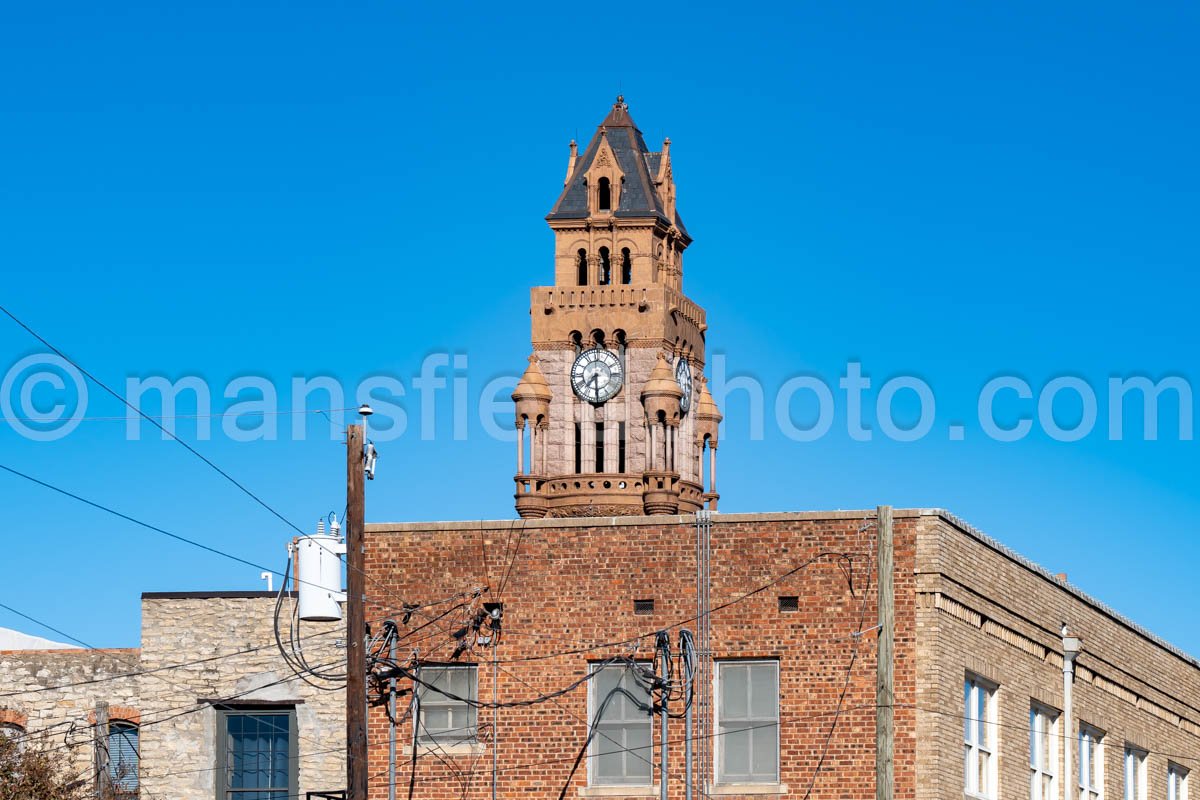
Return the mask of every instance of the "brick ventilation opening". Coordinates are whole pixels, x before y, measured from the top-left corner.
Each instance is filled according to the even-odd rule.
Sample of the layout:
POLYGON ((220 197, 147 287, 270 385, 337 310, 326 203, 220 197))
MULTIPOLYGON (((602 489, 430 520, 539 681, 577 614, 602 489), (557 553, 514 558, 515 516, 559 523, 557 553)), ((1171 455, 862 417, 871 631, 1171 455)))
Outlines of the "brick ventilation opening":
POLYGON ((778 605, 779 611, 784 613, 791 612, 797 612, 799 609, 799 600, 798 596, 778 596, 778 605))
POLYGON ((654 612, 654 599, 634 599, 634 613, 638 615, 648 615, 654 612))

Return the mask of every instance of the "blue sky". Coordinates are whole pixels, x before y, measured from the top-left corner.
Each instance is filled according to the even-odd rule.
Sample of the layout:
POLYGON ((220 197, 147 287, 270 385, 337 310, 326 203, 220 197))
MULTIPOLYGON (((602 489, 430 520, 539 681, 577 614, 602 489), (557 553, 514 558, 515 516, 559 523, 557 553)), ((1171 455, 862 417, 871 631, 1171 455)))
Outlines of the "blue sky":
MULTIPOLYGON (((709 359, 724 358, 726 376, 753 376, 768 397, 763 437, 752 436, 746 393, 726 397, 719 473, 722 511, 944 506, 1191 652, 1200 652, 1196 591, 1196 441, 1180 441, 1177 406, 1166 403, 1158 441, 1107 439, 1105 384, 1111 375, 1195 378, 1199 192, 1197 8, 1183 4, 786 4, 765 7, 496 5, 259 3, 117 4, 8 5, 0 15, 0 148, 7 156, 0 188, 0 247, 7 307, 103 380, 120 388, 129 376, 203 377, 216 395, 235 377, 261 376, 278 386, 286 410, 293 376, 331 375, 351 392, 367 375, 395 375, 405 387, 406 432, 380 445, 379 478, 368 487, 369 521, 512 518, 513 447, 483 430, 473 400, 492 378, 520 373, 528 352, 528 287, 551 281, 552 238, 542 219, 560 190, 569 138, 588 139, 620 90, 650 143, 671 136, 680 211, 696 241, 686 256, 685 290, 709 312, 709 359), (1101 423, 1079 442, 1056 442, 1038 427, 1019 443, 989 440, 974 417, 980 387, 997 375, 1019 375, 1037 391, 1055 377, 1076 376, 1099 390, 1101 423), (870 442, 848 436, 839 378, 857 361, 874 385, 899 375, 921 377, 937 397, 934 431, 918 442, 892 442, 874 423, 870 442), (827 436, 805 444, 781 435, 771 399, 788 378, 815 375, 835 389, 838 415, 827 436), (466 356, 467 368, 437 373, 467 382, 468 426, 455 438, 454 392, 432 393, 429 437, 423 437, 415 378, 429 353, 466 356), (963 424, 965 441, 949 441, 948 425, 963 424)), ((136 645, 140 591, 260 588, 257 571, 213 558, 0 473, 0 506, 6 513, 3 601, 97 646, 136 645)), ((95 420, 52 442, 33 442, 0 425, 0 462, 180 534, 279 568, 291 531, 176 444, 159 440, 148 426, 131 442, 122 422, 95 420)), ((284 415, 275 441, 234 442, 220 431, 194 445, 303 528, 344 503, 344 453, 322 417, 310 414, 308 435, 297 441, 284 415)), ((45 349, 10 321, 0 318, 0 370, 45 349)), ((92 386, 86 414, 119 417, 124 409, 92 386)), ((1035 407, 1011 396, 997 406, 1006 425, 1035 407)), ((1067 392, 1051 410, 1065 427, 1081 414, 1067 392)), ((48 633, 0 610, 0 625, 48 633)), ((51 386, 33 392, 42 411, 57 401, 51 386)), ((902 393, 895 408, 911 424, 916 406, 902 393)), ((798 424, 815 412, 801 397, 792 409, 798 424)), ((182 420, 179 436, 195 441, 196 421, 182 420)))

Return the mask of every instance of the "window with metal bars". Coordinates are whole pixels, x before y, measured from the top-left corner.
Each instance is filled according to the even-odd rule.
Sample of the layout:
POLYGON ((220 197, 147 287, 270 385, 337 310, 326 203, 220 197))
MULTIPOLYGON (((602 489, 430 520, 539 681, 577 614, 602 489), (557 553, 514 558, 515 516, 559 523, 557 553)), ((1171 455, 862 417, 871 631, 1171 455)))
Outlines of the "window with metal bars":
POLYGON ((218 754, 220 765, 217 771, 217 796, 223 800, 288 800, 296 795, 298 783, 297 734, 295 708, 234 708, 218 710, 218 754))

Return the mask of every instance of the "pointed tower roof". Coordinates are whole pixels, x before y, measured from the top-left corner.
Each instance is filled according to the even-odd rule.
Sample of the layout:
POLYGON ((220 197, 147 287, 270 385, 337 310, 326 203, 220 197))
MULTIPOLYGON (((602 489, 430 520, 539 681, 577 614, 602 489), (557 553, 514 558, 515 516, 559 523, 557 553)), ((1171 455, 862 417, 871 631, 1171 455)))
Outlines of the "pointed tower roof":
POLYGON ((699 396, 696 411, 697 418, 712 420, 718 423, 723 419, 707 386, 707 381, 701 377, 699 396))
POLYGON ((628 112, 628 106, 624 101, 623 95, 618 95, 616 102, 605 119, 601 124, 600 128, 613 128, 624 127, 638 129, 628 112))
POLYGON ((529 358, 529 365, 523 374, 511 397, 515 401, 528 399, 538 401, 549 402, 552 398, 552 392, 546 379, 538 364, 538 357, 532 354, 529 358))
POLYGON ((607 141, 625 178, 620 194, 619 205, 613 212, 615 217, 656 217, 676 226, 690 242, 690 238, 677 212, 670 219, 666 199, 660 196, 656 181, 662 161, 662 153, 650 151, 629 112, 623 96, 619 97, 581 155, 574 159, 572 171, 557 202, 547 216, 547 220, 586 219, 589 213, 587 191, 584 178, 596 157, 602 141, 607 141))
POLYGON ((660 396, 672 397, 677 400, 683 396, 683 392, 675 378, 674 374, 667 362, 665 355, 660 351, 657 355, 657 363, 650 373, 642 391, 642 398, 660 396))

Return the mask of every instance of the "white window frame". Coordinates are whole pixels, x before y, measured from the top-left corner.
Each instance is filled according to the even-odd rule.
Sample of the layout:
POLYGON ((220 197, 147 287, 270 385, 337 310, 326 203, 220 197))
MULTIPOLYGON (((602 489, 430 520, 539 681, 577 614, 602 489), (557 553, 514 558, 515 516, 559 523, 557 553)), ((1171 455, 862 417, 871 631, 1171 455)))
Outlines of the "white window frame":
POLYGON ((468 675, 468 699, 474 701, 478 694, 477 687, 478 675, 477 664, 438 664, 425 666, 418 675, 421 682, 415 688, 419 695, 419 714, 413 724, 417 727, 417 747, 435 749, 473 746, 477 741, 478 719, 477 710, 473 710, 469 704, 451 698, 429 685, 434 671, 463 672, 468 675), (461 734, 456 734, 454 730, 430 729, 425 725, 424 716, 430 707, 441 708, 463 709, 468 720, 474 718, 474 724, 465 726, 461 734))
POLYGON ((1060 714, 1056 710, 1035 701, 1031 703, 1029 715, 1030 723, 1030 800, 1057 800, 1059 791, 1059 753, 1061 742, 1058 732, 1060 724, 1060 714), (1049 789, 1046 788, 1046 778, 1049 778, 1049 789))
POLYGON ((1127 743, 1124 749, 1124 800, 1146 800, 1147 794, 1146 760, 1148 753, 1144 750, 1127 743))
POLYGON ((1168 762, 1167 775, 1167 800, 1188 800, 1188 780, 1189 770, 1173 762, 1168 762))
MULTIPOLYGON (((597 756, 620 744, 606 736, 598 727, 588 747, 587 770, 589 787, 622 787, 626 789, 645 789, 652 786, 656 774, 654 731, 655 715, 648 712, 645 723, 648 734, 649 749, 643 753, 630 752, 632 757, 643 759, 649 763, 649 775, 645 782, 629 783, 607 780, 603 780, 596 774, 597 756)), ((597 695, 598 681, 594 678, 588 681, 588 700, 587 717, 589 730, 597 721, 597 712, 603 699, 597 695)), ((608 664, 594 663, 589 666, 589 671, 593 675, 604 669, 633 671, 633 668, 625 664, 608 664)), ((653 707, 653 698, 647 693, 646 702, 653 707)), ((650 662, 638 662, 643 666, 651 668, 650 662)))
POLYGON ((998 792, 997 759, 997 699, 998 685, 977 675, 967 672, 964 682, 964 795, 985 800, 994 800, 998 792), (980 775, 977 768, 982 754, 985 774, 980 775), (982 719, 975 711, 982 705, 983 710, 982 719))
POLYGON ((780 675, 779 661, 774 659, 731 659, 717 661, 713 676, 714 684, 714 693, 713 697, 715 745, 713 751, 714 761, 713 765, 714 785, 721 786, 751 785, 772 786, 780 784, 781 774, 780 705, 779 697, 780 675), (721 673, 725 667, 738 666, 763 666, 773 666, 775 675, 775 737, 776 771, 773 779, 765 780, 745 781, 724 779, 721 773, 724 737, 721 726, 720 712, 721 704, 721 673))
POLYGON ((1078 792, 1079 800, 1104 800, 1104 732, 1093 726, 1081 722, 1079 727, 1078 744, 1078 792))

